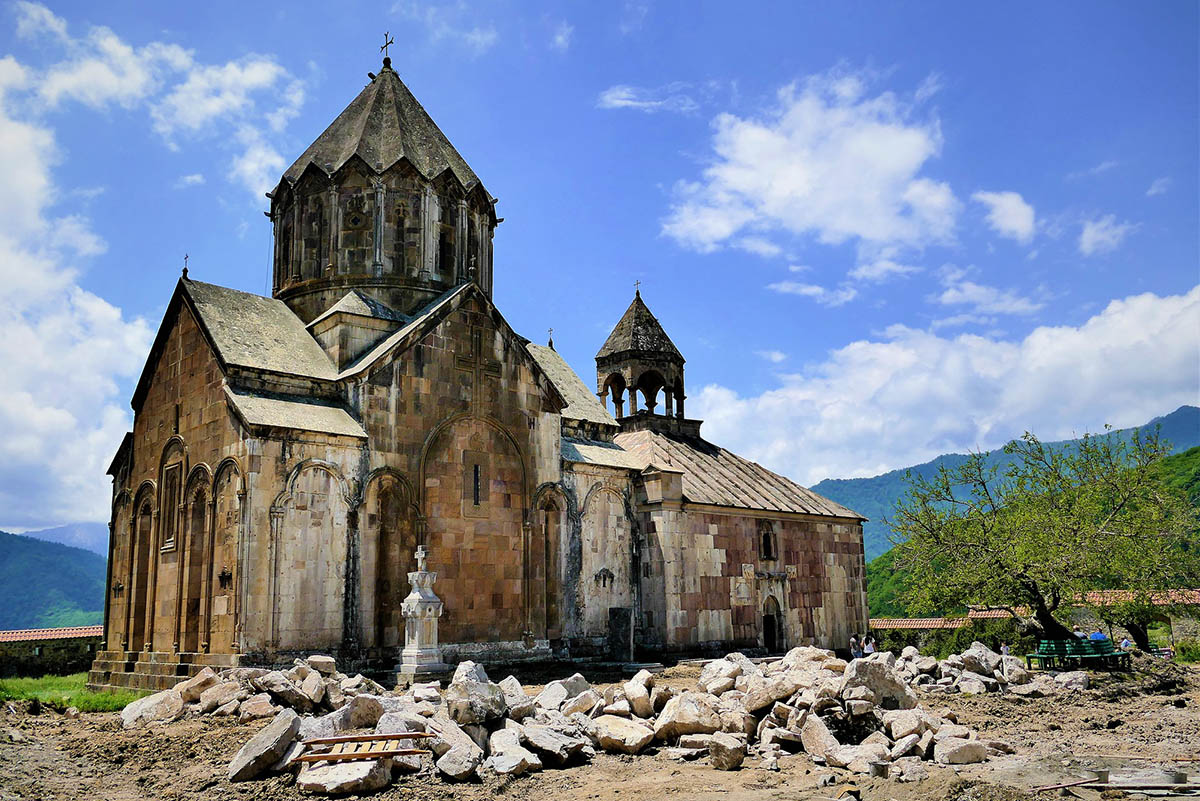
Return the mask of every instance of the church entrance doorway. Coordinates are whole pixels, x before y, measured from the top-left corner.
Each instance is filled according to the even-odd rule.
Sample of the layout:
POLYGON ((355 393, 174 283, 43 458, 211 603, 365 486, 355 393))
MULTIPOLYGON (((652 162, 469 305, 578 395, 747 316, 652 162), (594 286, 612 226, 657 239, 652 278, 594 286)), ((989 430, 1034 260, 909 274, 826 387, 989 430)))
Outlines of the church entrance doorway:
POLYGON ((774 596, 769 596, 764 604, 762 622, 764 646, 768 653, 777 653, 783 649, 783 636, 782 617, 779 605, 774 596))

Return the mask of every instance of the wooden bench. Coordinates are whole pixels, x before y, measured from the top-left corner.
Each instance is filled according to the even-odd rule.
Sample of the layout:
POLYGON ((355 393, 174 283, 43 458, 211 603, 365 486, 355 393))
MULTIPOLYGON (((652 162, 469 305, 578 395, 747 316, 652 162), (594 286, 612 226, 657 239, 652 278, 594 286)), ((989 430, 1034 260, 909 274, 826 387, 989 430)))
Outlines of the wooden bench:
POLYGON ((1032 670, 1036 661, 1038 669, 1078 669, 1082 668, 1129 669, 1130 663, 1130 655, 1115 648, 1111 640, 1093 640, 1074 637, 1066 640, 1039 640, 1037 651, 1026 655, 1027 667, 1032 670))

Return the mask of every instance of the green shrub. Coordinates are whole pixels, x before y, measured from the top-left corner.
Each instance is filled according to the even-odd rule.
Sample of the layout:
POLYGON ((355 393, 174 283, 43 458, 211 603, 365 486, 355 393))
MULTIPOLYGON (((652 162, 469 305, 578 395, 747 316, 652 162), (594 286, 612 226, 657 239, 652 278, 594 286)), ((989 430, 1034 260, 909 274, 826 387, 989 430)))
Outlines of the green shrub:
POLYGON ((20 678, 0 679, 0 700, 37 700, 46 706, 61 711, 73 706, 83 712, 97 712, 116 711, 124 708, 129 703, 149 693, 131 691, 117 692, 93 692, 85 688, 87 673, 77 673, 64 676, 45 676, 38 678, 20 678))
POLYGON ((1002 643, 1008 643, 1011 655, 1018 656, 1036 649, 1036 641, 1032 638, 1019 634, 1013 619, 974 620, 971 624, 955 629, 916 630, 912 629, 887 629, 874 632, 880 651, 889 650, 898 654, 908 645, 916 646, 923 655, 929 655, 941 659, 967 650, 973 642, 979 641, 998 652, 1002 643))
POLYGON ((1176 642, 1175 647, 1175 653, 1177 661, 1192 663, 1200 662, 1200 640, 1192 639, 1181 639, 1176 642))

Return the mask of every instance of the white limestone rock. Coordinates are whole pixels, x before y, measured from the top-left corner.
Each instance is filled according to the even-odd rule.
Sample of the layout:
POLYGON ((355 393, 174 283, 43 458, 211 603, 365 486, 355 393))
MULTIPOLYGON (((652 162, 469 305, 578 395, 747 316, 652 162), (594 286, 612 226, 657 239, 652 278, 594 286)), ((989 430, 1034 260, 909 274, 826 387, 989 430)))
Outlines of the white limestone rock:
POLYGON ((336 662, 332 656, 320 654, 315 654, 307 657, 305 661, 308 666, 325 676, 330 676, 337 671, 336 662))
POLYGON ((713 733, 719 731, 722 726, 720 714, 716 706, 716 699, 711 695, 688 691, 669 699, 656 721, 654 729, 656 738, 665 740, 685 734, 698 733, 713 733))
POLYGON ((1054 681, 1060 687, 1069 690, 1086 690, 1089 686, 1089 679, 1086 671, 1070 671, 1055 676, 1054 681))
POLYGON ((231 701, 239 701, 249 697, 249 692, 241 683, 234 681, 224 681, 208 687, 200 695, 198 700, 199 710, 203 713, 208 713, 226 705, 231 701))
POLYGON ((710 765, 715 769, 728 771, 739 768, 743 763, 746 753, 746 743, 729 733, 719 732, 712 736, 708 746, 710 765))
POLYGON ((324 699, 325 695, 325 688, 321 673, 311 669, 301 682, 300 689, 308 698, 314 706, 320 705, 324 699))
POLYGON ((997 670, 998 678, 1002 675, 1005 680, 1011 685, 1023 685, 1027 684, 1031 681, 1032 677, 1021 658, 1009 655, 1010 656, 1003 656, 1000 666, 997 670))
POLYGON ((461 725, 482 724, 504 717, 508 709, 504 692, 497 684, 466 678, 451 683, 445 694, 445 700, 451 718, 461 725))
POLYGON ((527 724, 522 727, 521 738, 523 743, 543 757, 544 761, 557 765, 564 764, 581 752, 588 743, 581 737, 571 735, 542 724, 527 724))
POLYGON ((869 774, 871 764, 875 762, 889 762, 889 749, 885 746, 876 743, 855 745, 842 745, 829 750, 825 755, 826 763, 832 767, 844 768, 858 774, 869 774))
POLYGON ((177 719, 184 713, 184 702, 179 692, 174 689, 169 689, 139 699, 130 703, 121 711, 122 725, 126 729, 153 724, 168 723, 177 719))
POLYGON ((801 743, 805 752, 813 756, 825 757, 830 750, 840 747, 841 744, 828 728, 822 719, 815 715, 809 715, 800 731, 801 743))
POLYGON ((231 717, 238 713, 241 702, 236 698, 219 707, 212 711, 213 716, 218 717, 231 717))
POLYGON ((896 740, 889 751, 889 758, 894 761, 902 757, 909 755, 910 752, 916 750, 921 739, 921 735, 916 733, 912 733, 896 740))
POLYGON ((643 668, 632 679, 623 685, 624 694, 630 706, 632 714, 640 718, 648 718, 653 717, 654 713, 650 692, 654 685, 654 675, 643 668))
POLYGON ((271 696, 267 693, 263 692, 245 699, 240 705, 238 716, 240 721, 245 722, 251 720, 275 716, 279 708, 272 703, 271 696))
POLYGON ((960 656, 964 670, 988 676, 992 676, 1001 662, 1001 655, 993 651, 983 643, 976 641, 965 651, 960 656))
POLYGON ((565 715, 569 717, 576 713, 590 713, 596 706, 602 702, 602 697, 595 690, 589 689, 570 699, 561 706, 560 711, 565 715))
POLYGON ((307 695, 280 671, 272 671, 253 680, 252 683, 262 691, 268 693, 281 705, 295 709, 300 712, 305 712, 311 710, 312 702, 307 695))
POLYGON ((493 769, 498 773, 515 775, 542 770, 543 766, 540 758, 521 744, 520 732, 505 728, 491 733, 488 743, 488 750, 491 756, 493 769))
POLYGON ((581 674, 577 673, 566 679, 550 682, 535 699, 536 705, 544 709, 558 710, 565 702, 590 689, 590 685, 581 674))
POLYGON ((736 678, 743 673, 743 664, 726 658, 711 661, 703 667, 697 685, 700 690, 716 694, 725 690, 715 690, 712 685, 719 682, 723 683, 728 679, 728 684, 725 689, 732 687, 736 678))
POLYGON ((917 706, 917 697, 899 672, 882 661, 861 659, 855 659, 848 664, 842 679, 841 693, 843 697, 846 691, 857 686, 864 686, 870 688, 878 700, 878 704, 885 709, 910 709, 917 706))
POLYGON ((934 761, 940 764, 967 764, 985 761, 987 757, 987 745, 977 740, 971 740, 955 737, 950 737, 936 742, 934 748, 934 761))
MULTIPOLYGON (((414 684, 411 689, 414 700, 418 703, 430 703, 436 705, 440 703, 442 699, 442 694, 439 684, 436 682, 420 683, 414 684)), ((503 682, 500 684, 503 690, 503 682)))
POLYGON ((534 699, 527 695, 519 680, 511 675, 500 682, 499 686, 503 692, 505 701, 508 707, 508 716, 514 720, 520 721, 533 714, 536 706, 534 699))
POLYGON ((297 735, 300 725, 299 716, 291 709, 282 709, 275 718, 252 737, 239 751, 230 764, 227 777, 231 781, 242 781, 254 778, 280 760, 297 735))
POLYGON ((199 700, 203 692, 210 687, 218 683, 219 679, 211 667, 205 666, 196 675, 175 685, 173 689, 179 693, 184 703, 191 703, 199 700))
POLYGON ((490 680, 483 666, 469 660, 458 663, 453 676, 452 683, 467 680, 471 680, 487 684, 490 680))
POLYGON ((392 771, 391 760, 386 759, 347 762, 304 764, 296 779, 296 788, 303 792, 331 795, 364 794, 377 791, 391 783, 392 771))
POLYGON ((920 714, 912 710, 895 710, 886 712, 883 716, 882 721, 890 736, 895 741, 899 741, 913 734, 919 735, 925 728, 924 720, 920 714))
POLYGON ((595 733, 594 738, 600 748, 608 752, 634 754, 639 753, 654 739, 654 731, 642 724, 627 718, 610 715, 601 715, 592 721, 595 733))
POLYGON ((987 694, 988 690, 987 686, 980 680, 972 678, 960 678, 955 685, 960 693, 971 695, 987 694))

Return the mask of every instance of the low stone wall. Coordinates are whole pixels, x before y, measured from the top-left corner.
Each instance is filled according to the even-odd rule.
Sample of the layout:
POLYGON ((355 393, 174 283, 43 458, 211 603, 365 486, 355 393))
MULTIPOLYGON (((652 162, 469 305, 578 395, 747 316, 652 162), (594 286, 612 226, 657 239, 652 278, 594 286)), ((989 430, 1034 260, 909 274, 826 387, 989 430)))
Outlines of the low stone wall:
POLYGON ((35 677, 45 675, 64 675, 88 671, 102 640, 102 635, 81 638, 28 640, 9 642, 0 642, 0 678, 23 677, 35 677))

